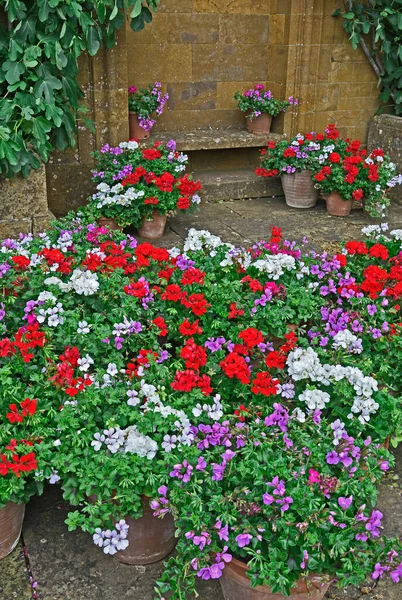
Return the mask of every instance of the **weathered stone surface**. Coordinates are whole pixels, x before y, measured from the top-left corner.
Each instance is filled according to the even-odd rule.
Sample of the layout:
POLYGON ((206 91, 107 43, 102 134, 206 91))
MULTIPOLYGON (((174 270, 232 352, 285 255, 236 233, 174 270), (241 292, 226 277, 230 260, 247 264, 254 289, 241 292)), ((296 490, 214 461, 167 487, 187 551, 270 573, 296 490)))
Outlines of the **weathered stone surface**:
POLYGON ((216 45, 210 44, 194 45, 193 50, 193 76, 195 80, 214 81, 241 81, 253 79, 258 80, 265 80, 267 76, 267 62, 260 59, 261 53, 261 46, 254 44, 246 44, 220 44, 216 45))
POLYGON ((157 11, 159 13, 163 13, 168 12, 166 13, 174 12, 185 13, 192 12, 193 8, 193 0, 162 0, 158 6, 157 11))
POLYGON ((239 129, 244 125, 244 116, 238 109, 230 110, 221 110, 213 109, 211 110, 184 110, 166 111, 158 121, 156 130, 161 132, 180 131, 188 131, 198 129, 222 129, 226 128, 239 129))
POLYGON ((169 96, 168 104, 169 110, 209 110, 217 108, 217 82, 193 82, 191 83, 174 83, 168 84, 167 89, 169 96))
POLYGON ((197 171, 211 171, 234 170, 255 167, 258 165, 258 151, 257 154, 257 160, 251 164, 250 157, 250 149, 246 148, 238 148, 234 149, 204 150, 191 152, 192 162, 192 170, 197 171))
POLYGON ((10 179, 0 179, 0 220, 28 218, 46 214, 48 209, 47 198, 45 168, 43 164, 39 169, 31 171, 29 178, 17 177, 10 179))
POLYGON ((91 173, 92 165, 67 165, 57 164, 48 169, 48 183, 49 205, 51 210, 57 217, 65 214, 70 210, 75 209, 84 204, 91 193, 94 193, 94 185, 91 180, 91 173))
POLYGON ((173 13, 159 14, 157 13, 150 24, 142 32, 133 32, 131 29, 128 35, 128 44, 135 46, 139 44, 161 44, 168 43, 172 44, 183 43, 189 44, 212 43, 217 42, 219 37, 219 24, 215 14, 203 14, 189 13, 179 14, 173 13))
MULTIPOLYGON (((391 115, 378 115, 372 120, 369 126, 367 146, 370 151, 379 147, 383 148, 397 166, 399 174, 402 170, 402 117, 391 115)), ((402 205, 402 191, 399 185, 390 194, 391 198, 402 205)))
POLYGON ((197 12, 218 13, 229 14, 233 13, 249 15, 247 14, 268 15, 275 11, 272 7, 276 4, 276 0, 194 0, 194 10, 197 12))
POLYGON ((32 600, 32 593, 26 568, 25 561, 22 550, 22 546, 20 542, 12 553, 0 561, 0 596, 1 600, 32 600))
MULTIPOLYGON (((128 65, 128 78, 130 82, 145 81, 151 82, 156 80, 166 82, 191 81, 192 77, 192 46, 188 44, 179 44, 139 44, 134 46, 129 50, 128 65)), ((192 79, 199 80, 196 76, 192 79)))
POLYGON ((269 15, 239 15, 221 15, 219 19, 219 39, 221 43, 230 44, 262 44, 261 50, 260 61, 264 61, 264 46, 268 43, 269 27, 269 15))
MULTIPOLYGON (((241 81, 227 82, 217 82, 217 109, 223 109, 232 110, 237 108, 237 103, 234 97, 235 92, 239 91, 242 92, 248 89, 250 89, 256 84, 255 80, 241 81)), ((261 83, 266 83, 262 81, 261 83)))
POLYGON ((282 196, 283 192, 279 180, 275 179, 266 181, 264 178, 257 178, 253 169, 236 169, 238 170, 216 171, 206 171, 194 172, 194 178, 200 180, 203 186, 201 197, 203 202, 218 202, 224 200, 282 196))
POLYGON ((151 147, 157 141, 161 141, 164 143, 172 139, 176 140, 177 149, 181 151, 209 150, 216 149, 239 148, 257 148, 265 146, 269 140, 277 142, 286 137, 282 134, 251 134, 245 129, 201 129, 190 131, 173 131, 161 133, 153 132, 150 138, 142 142, 143 147, 151 147))
POLYGON ((33 226, 31 217, 24 219, 16 219, 0 220, 0 240, 8 237, 17 237, 19 233, 32 233, 32 228, 33 226))

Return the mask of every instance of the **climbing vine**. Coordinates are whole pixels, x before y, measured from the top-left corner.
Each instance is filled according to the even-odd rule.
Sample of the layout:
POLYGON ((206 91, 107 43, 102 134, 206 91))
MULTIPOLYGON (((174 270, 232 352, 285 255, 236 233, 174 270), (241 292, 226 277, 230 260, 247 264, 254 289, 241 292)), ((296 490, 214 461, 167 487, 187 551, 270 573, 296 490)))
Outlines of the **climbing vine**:
POLYGON ((380 101, 392 104, 395 114, 402 115, 402 0, 370 0, 363 2, 356 0, 344 0, 345 10, 338 9, 333 16, 342 16, 344 27, 354 48, 361 47, 379 80, 380 94, 380 101))
POLYGON ((131 28, 135 31, 139 31, 152 20, 152 14, 160 0, 52 0, 0 0, 0 177, 12 177, 18 173, 27 176, 32 168, 39 168, 41 161, 46 162, 54 148, 62 150, 75 144, 77 116, 81 117, 86 125, 91 126, 90 122, 85 116, 85 108, 81 103, 83 93, 77 81, 78 66, 77 61, 80 55, 86 51, 93 57, 104 43, 109 49, 116 43, 115 34, 125 23, 126 18, 130 20, 131 28))

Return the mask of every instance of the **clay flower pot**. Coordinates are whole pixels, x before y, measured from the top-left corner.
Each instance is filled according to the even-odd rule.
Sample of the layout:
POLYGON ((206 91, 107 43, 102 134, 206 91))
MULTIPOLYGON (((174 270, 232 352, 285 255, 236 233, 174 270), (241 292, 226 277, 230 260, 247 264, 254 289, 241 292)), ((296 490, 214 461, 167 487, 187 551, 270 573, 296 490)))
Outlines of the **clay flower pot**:
POLYGON ((161 215, 155 210, 152 214, 152 219, 148 220, 144 218, 141 226, 138 230, 138 236, 148 239, 155 239, 159 238, 163 236, 166 223, 167 219, 167 215, 161 215))
POLYGON ((116 221, 112 218, 100 217, 98 220, 98 225, 101 227, 107 227, 112 230, 116 230, 121 231, 124 229, 118 225, 116 221))
POLYGON ((25 510, 25 504, 16 504, 9 501, 4 507, 0 509, 0 560, 12 552, 18 543, 21 532, 25 510))
POLYGON ((247 129, 250 133, 259 134, 268 134, 270 131, 272 120, 272 115, 267 114, 263 113, 257 117, 250 119, 247 115, 246 119, 247 123, 247 129))
POLYGON ((337 192, 333 192, 326 197, 327 211, 329 215, 336 216, 349 216, 352 206, 352 200, 344 200, 337 192))
POLYGON ((323 576, 317 575, 310 575, 296 582, 295 586, 290 591, 290 596, 285 596, 279 593, 272 593, 269 587, 264 585, 251 588, 250 581, 246 574, 247 568, 246 564, 236 559, 232 559, 230 563, 226 564, 220 580, 224 598, 226 600, 285 600, 290 598, 290 600, 321 600, 324 596, 329 587, 329 583, 323 576))
POLYGON ((314 186, 312 178, 312 172, 307 169, 303 169, 292 174, 282 173, 281 178, 282 186, 284 191, 286 203, 288 206, 302 209, 315 207, 318 197, 318 191, 314 186))
POLYGON ((168 513, 162 518, 153 517, 153 510, 149 505, 149 498, 144 499, 144 509, 142 517, 135 519, 128 517, 124 519, 129 526, 128 537, 129 545, 126 550, 116 552, 115 557, 122 563, 133 565, 145 565, 154 563, 163 560, 174 548, 176 544, 174 518, 168 513))
POLYGON ((140 127, 139 122, 139 118, 135 112, 129 111, 129 135, 130 139, 134 139, 139 140, 148 139, 150 136, 150 132, 140 127))

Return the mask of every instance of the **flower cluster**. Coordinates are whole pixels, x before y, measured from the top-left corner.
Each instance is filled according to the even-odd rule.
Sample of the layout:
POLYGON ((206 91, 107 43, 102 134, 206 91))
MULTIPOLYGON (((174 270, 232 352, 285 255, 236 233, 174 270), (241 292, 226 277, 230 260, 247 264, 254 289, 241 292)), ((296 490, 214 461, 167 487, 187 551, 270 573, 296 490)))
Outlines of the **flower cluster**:
POLYGON ((265 90, 264 84, 256 84, 254 87, 243 92, 237 91, 234 96, 240 110, 249 113, 247 117, 251 120, 263 114, 268 114, 274 116, 274 117, 287 110, 289 106, 298 104, 298 100, 290 96, 287 101, 281 101, 274 99, 272 92, 269 90, 265 90))
POLYGON ((141 148, 136 141, 122 142, 116 147, 104 146, 101 151, 94 153, 97 168, 93 171, 94 180, 97 184, 97 191, 89 200, 88 212, 94 218, 104 217, 113 218, 123 226, 129 224, 138 226, 144 218, 150 218, 155 210, 160 214, 172 214, 178 210, 184 211, 197 206, 201 202, 198 193, 201 189, 201 182, 195 181, 187 174, 183 174, 189 158, 185 154, 178 152, 174 141, 170 140, 164 145, 160 142, 155 142, 153 148, 141 148))
MULTIPOLYGON (((114 524, 139 516, 149 498, 156 513, 174 512, 183 535, 178 547, 181 566, 195 577, 217 578, 224 573, 230 557, 248 560, 253 584, 266 583, 276 590, 287 591, 302 570, 333 574, 334 562, 347 565, 337 570, 342 582, 361 580, 376 564, 387 565, 382 548, 400 550, 382 538, 379 515, 363 506, 375 506, 375 484, 392 464, 389 454, 378 446, 391 434, 396 442, 402 433, 402 420, 398 395, 400 390, 402 270, 401 233, 382 226, 370 229, 366 241, 350 240, 336 256, 308 250, 308 246, 283 239, 280 228, 274 227, 268 239, 244 248, 231 245, 206 231, 191 230, 182 248, 158 248, 94 224, 86 211, 65 217, 45 233, 2 242, 0 270, 2 284, 0 362, 2 381, 0 412, 1 501, 16 498, 15 488, 29 491, 45 480, 60 480, 66 500, 77 508, 70 511, 67 521, 70 528, 83 527, 108 554, 124 550, 128 540, 114 524), (336 548, 349 548, 356 542, 369 557, 353 576, 340 550, 339 561, 332 559, 336 548), (323 559, 315 540, 322 538, 328 551, 323 559), (283 558, 274 567, 269 558, 276 550, 283 558)), ((105 165, 118 161, 125 148, 103 151, 105 165)), ((104 183, 113 186, 112 172, 104 168, 104 183)), ((180 186, 190 188, 192 181, 180 177, 180 186)), ((169 188, 169 177, 158 183, 169 188)))
POLYGON ((278 143, 274 142, 268 142, 268 146, 261 151, 261 166, 256 169, 256 174, 265 177, 273 177, 285 174, 291 174, 306 169, 311 171, 315 185, 326 196, 336 191, 345 200, 361 201, 368 212, 373 216, 382 216, 390 201, 386 196, 386 192, 392 187, 401 183, 401 177, 396 175, 396 167, 380 148, 374 150, 370 153, 361 147, 361 143, 357 140, 342 139, 334 124, 329 124, 324 134, 315 133, 297 134, 291 142, 284 140, 278 143))
POLYGON ((128 102, 129 110, 135 113, 138 117, 140 127, 146 131, 150 131, 156 123, 156 120, 150 118, 155 111, 157 116, 159 116, 163 113, 166 103, 169 98, 168 93, 162 94, 160 81, 153 84, 149 84, 147 88, 138 89, 134 86, 128 86, 128 102))

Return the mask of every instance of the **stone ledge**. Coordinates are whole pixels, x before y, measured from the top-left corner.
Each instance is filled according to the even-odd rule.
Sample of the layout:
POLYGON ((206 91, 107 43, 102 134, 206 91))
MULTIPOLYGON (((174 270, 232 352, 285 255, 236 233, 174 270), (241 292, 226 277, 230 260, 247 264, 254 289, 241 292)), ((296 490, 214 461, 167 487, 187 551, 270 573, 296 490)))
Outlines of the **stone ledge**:
POLYGON ((167 132, 154 132, 149 139, 141 142, 141 147, 152 147, 157 140, 165 143, 171 139, 175 139, 178 151, 190 151, 220 149, 243 148, 257 148, 265 146, 269 140, 277 142, 286 138, 286 134, 269 133, 271 134, 252 134, 245 130, 225 129, 212 130, 202 130, 167 132))
POLYGON ((283 196, 283 190, 279 179, 269 179, 257 177, 252 169, 242 169, 240 170, 216 171, 198 171, 194 172, 194 178, 201 181, 203 188, 201 194, 202 202, 210 202, 210 203, 240 199, 261 198, 283 196))

